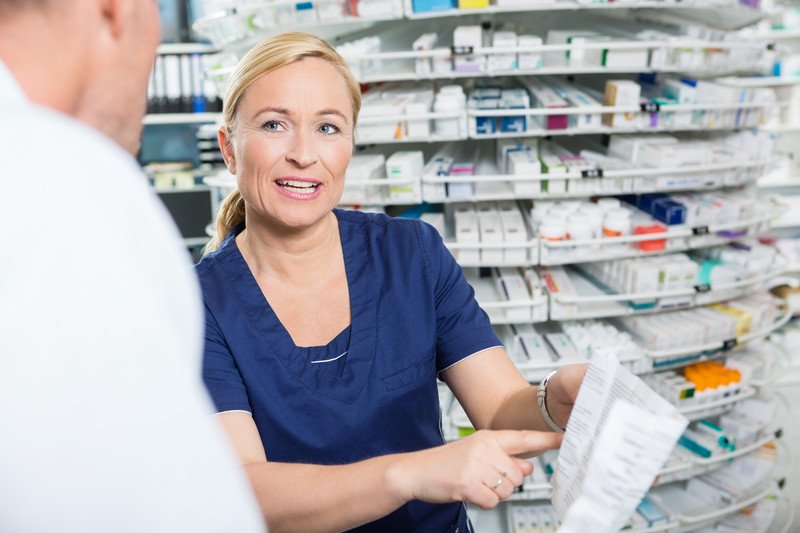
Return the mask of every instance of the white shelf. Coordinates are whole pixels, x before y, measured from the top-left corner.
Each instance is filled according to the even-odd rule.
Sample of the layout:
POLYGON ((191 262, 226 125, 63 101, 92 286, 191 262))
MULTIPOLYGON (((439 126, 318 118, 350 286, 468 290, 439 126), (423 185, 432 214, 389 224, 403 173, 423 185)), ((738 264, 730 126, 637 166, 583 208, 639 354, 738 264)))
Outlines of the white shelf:
POLYGON ((707 458, 702 458, 685 449, 681 449, 679 458, 667 464, 661 471, 655 482, 654 486, 685 480, 708 472, 723 465, 727 462, 737 457, 751 453, 768 444, 775 443, 778 439, 779 431, 775 431, 749 445, 738 448, 734 451, 720 454, 707 458))
MULTIPOLYGON (((768 444, 776 442, 777 437, 771 434, 750 445, 740 448, 735 451, 717 455, 707 459, 692 456, 691 452, 682 453, 679 461, 662 468, 653 486, 684 480, 703 474, 723 465, 734 458, 749 454, 768 444), (671 476, 668 481, 662 483, 660 479, 667 475, 671 476)), ((512 494, 507 500, 513 502, 538 501, 546 501, 552 499, 552 486, 547 482, 546 484, 523 484, 523 490, 512 494)))
POLYGON ((738 129, 749 129, 748 125, 736 127, 728 126, 722 126, 710 127, 694 125, 688 125, 686 126, 654 127, 642 128, 638 127, 626 128, 614 127, 584 128, 549 129, 530 129, 524 132, 503 132, 488 134, 473 134, 468 138, 477 139, 492 139, 526 137, 540 137, 586 135, 607 134, 650 133, 691 132, 724 131, 730 131, 738 129))
MULTIPOLYGON (((371 83, 397 81, 435 80, 482 78, 493 78, 501 76, 539 76, 562 75, 601 74, 629 74, 642 72, 667 73, 676 73, 686 71, 677 67, 634 68, 616 67, 542 67, 537 69, 489 70, 478 72, 434 72, 427 74, 419 74, 410 70, 382 72, 374 72, 358 77, 358 81, 362 83, 371 83)), ((718 73, 729 73, 731 69, 723 69, 718 71, 714 70, 693 71, 693 73, 713 74, 718 73)))
POLYGON ((800 84, 800 76, 764 76, 760 77, 738 77, 717 79, 716 81, 723 84, 739 87, 753 88, 766 87, 774 87, 791 86, 800 84))
POLYGON ((778 188, 795 187, 800 186, 800 175, 793 176, 789 176, 781 179, 765 180, 759 180, 757 183, 758 187, 763 189, 778 188))
POLYGON ((677 515, 678 520, 684 528, 682 531, 690 531, 697 528, 704 523, 712 523, 765 499, 771 496, 779 496, 780 491, 774 484, 750 496, 736 501, 732 503, 708 512, 694 515, 682 514, 677 515))
POLYGON ((782 369, 780 374, 776 381, 771 385, 775 387, 795 387, 800 386, 800 367, 796 366, 782 369))
POLYGON ((186 246, 203 246, 209 242, 210 237, 196 237, 194 238, 184 238, 183 241, 186 246))
POLYGON ((785 212, 772 224, 772 228, 777 229, 793 228, 800 227, 800 195, 782 195, 778 201, 786 207, 785 212))
POLYGON ((163 43, 157 47, 157 52, 159 55, 182 54, 202 54, 215 53, 219 51, 217 48, 209 44, 201 43, 163 43))
POLYGON ((473 261, 463 262, 457 258, 462 266, 471 267, 528 266, 556 266, 619 259, 660 255, 720 245, 749 236, 761 228, 766 229, 775 214, 770 213, 754 218, 730 223, 698 228, 674 227, 665 232, 618 237, 607 237, 598 239, 570 240, 551 242, 538 239, 532 239, 526 243, 514 242, 482 243, 460 243, 453 241, 445 241, 445 245, 452 251, 465 250, 490 250, 514 248, 528 248, 530 255, 528 260, 499 265, 498 261, 473 261), (667 240, 664 250, 645 251, 629 245, 638 242, 667 240), (720 232, 731 232, 731 235, 716 235, 720 232), (695 231, 708 232, 695 235, 695 231))
POLYGON ((557 176, 557 180, 572 180, 579 179, 585 185, 594 179, 593 186, 577 192, 553 192, 543 193, 515 192, 515 188, 526 185, 541 188, 541 181, 555 178, 547 174, 530 174, 522 175, 500 174, 481 174, 470 176, 437 176, 425 175, 421 177, 422 184, 446 184, 453 183, 494 184, 506 187, 506 191, 476 192, 469 196, 461 196, 453 197, 436 193, 434 189, 424 188, 423 199, 430 203, 446 203, 528 199, 532 200, 545 199, 586 198, 590 197, 663 192, 698 191, 712 190, 751 184, 758 180, 755 174, 751 176, 737 176, 731 180, 724 175, 725 171, 737 169, 750 168, 755 172, 760 171, 759 167, 769 167, 776 159, 766 160, 708 165, 699 165, 680 167, 638 168, 626 170, 607 170, 596 166, 593 171, 602 170, 603 176, 598 178, 584 177, 578 172, 557 176), (674 176, 687 176, 687 181, 675 180, 675 185, 655 186, 637 186, 633 192, 622 183, 614 180, 629 178, 674 178, 674 176))
POLYGON ((549 266, 656 255, 718 245, 733 241, 769 225, 770 220, 775 217, 776 213, 768 213, 751 219, 699 228, 694 228, 673 226, 665 232, 619 237, 607 237, 599 239, 572 240, 552 242, 542 240, 539 255, 541 265, 549 266), (627 245, 638 242, 667 240, 664 250, 644 251, 627 245), (730 236, 718 236, 719 232, 731 232, 730 236))
POLYGON ((552 320, 581 320, 650 314, 679 309, 683 310, 737 298, 756 290, 765 289, 769 280, 785 274, 785 270, 778 268, 774 271, 765 273, 756 273, 744 279, 731 283, 703 286, 699 284, 689 288, 678 290, 656 292, 623 294, 617 293, 607 293, 593 282, 590 275, 570 273, 570 278, 574 287, 583 294, 572 296, 550 293, 550 316, 552 320), (634 308, 628 303, 634 301, 653 302, 651 307, 634 308), (667 308, 663 306, 662 300, 673 300, 667 308), (674 302, 674 298, 685 297, 678 306, 674 302))
POLYGON ((792 29, 790 30, 772 30, 760 33, 753 35, 755 38, 765 40, 787 40, 800 39, 800 29, 792 29))
POLYGON ((221 123, 223 116, 221 113, 158 113, 154 114, 149 114, 144 117, 143 122, 146 125, 177 124, 204 123, 221 123))
POLYGON ((745 387, 741 392, 726 398, 722 398, 718 400, 684 407, 679 406, 678 410, 689 420, 692 421, 715 416, 728 411, 739 402, 752 397, 757 393, 756 389, 751 387, 745 387))
MULTIPOLYGON (((726 340, 721 340, 710 343, 665 350, 650 350, 645 348, 645 355, 654 360, 654 364, 659 360, 670 359, 705 353, 716 352, 724 352, 726 348, 726 340)), ((740 345, 757 339, 764 338, 785 325, 791 319, 792 315, 791 311, 784 309, 781 314, 774 323, 762 329, 730 340, 727 344, 732 344, 732 346, 740 345)), ((653 367, 659 370, 663 369, 659 367, 653 367)))
POLYGON ((296 2, 291 0, 270 0, 257 3, 253 2, 244 7, 238 7, 206 14, 198 18, 192 25, 193 30, 211 41, 214 46, 221 49, 232 47, 243 49, 272 34, 293 31, 308 31, 325 38, 331 38, 340 34, 366 28, 376 23, 402 19, 401 13, 375 17, 365 17, 344 15, 323 20, 305 21, 275 19, 258 21, 258 15, 271 15, 275 7, 285 7, 290 10, 294 9, 296 2))
POLYGON ((800 124, 782 124, 778 125, 766 125, 758 128, 764 131, 775 133, 796 133, 800 132, 800 124))
MULTIPOLYGON (((513 5, 503 6, 491 5, 484 8, 476 8, 454 9, 425 12, 413 12, 409 1, 405 1, 406 9, 406 17, 410 19, 423 19, 507 13, 553 11, 597 11, 620 10, 650 10, 713 11, 719 8, 706 2, 688 1, 684 2, 664 1, 601 2, 587 3, 545 0, 540 2, 518 2, 513 5)), ((752 24, 765 17, 769 13, 739 5, 726 5, 721 7, 727 11, 726 16, 731 12, 741 12, 740 18, 736 21, 738 26, 752 24)), ((717 16, 718 21, 725 18, 717 16)))
POLYGON ((363 139, 356 134, 356 144, 359 146, 378 145, 387 144, 397 144, 420 143, 425 144, 445 142, 453 142, 467 140, 467 137, 463 135, 455 136, 446 136, 435 134, 425 138, 391 138, 363 139))

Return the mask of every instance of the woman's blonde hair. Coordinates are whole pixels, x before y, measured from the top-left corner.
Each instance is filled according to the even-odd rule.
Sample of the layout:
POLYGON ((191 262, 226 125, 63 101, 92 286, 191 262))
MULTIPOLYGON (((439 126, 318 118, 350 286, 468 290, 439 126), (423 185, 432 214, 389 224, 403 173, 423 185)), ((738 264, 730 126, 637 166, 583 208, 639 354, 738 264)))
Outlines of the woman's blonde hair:
MULTIPOLYGON (((231 139, 235 130, 238 108, 248 88, 262 76, 280 68, 310 57, 322 59, 334 67, 342 77, 351 100, 353 116, 353 128, 355 128, 361 104, 361 91, 346 62, 331 45, 319 37, 304 32, 291 32, 277 35, 269 38, 256 45, 243 56, 230 76, 226 93, 223 102, 223 126, 227 131, 227 139, 231 139)), ((204 253, 215 251, 230 232, 245 219, 245 203, 237 188, 224 199, 220 206, 215 226, 215 234, 205 248, 204 253)))

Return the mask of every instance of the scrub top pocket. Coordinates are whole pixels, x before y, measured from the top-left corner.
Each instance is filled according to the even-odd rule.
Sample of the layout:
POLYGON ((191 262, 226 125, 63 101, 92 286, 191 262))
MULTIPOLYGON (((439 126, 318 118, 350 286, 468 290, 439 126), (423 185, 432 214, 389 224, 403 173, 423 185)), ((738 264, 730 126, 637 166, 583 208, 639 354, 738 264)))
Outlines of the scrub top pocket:
POLYGON ((389 392, 408 387, 421 380, 435 380, 435 354, 433 354, 425 361, 389 376, 383 378, 383 383, 389 392))

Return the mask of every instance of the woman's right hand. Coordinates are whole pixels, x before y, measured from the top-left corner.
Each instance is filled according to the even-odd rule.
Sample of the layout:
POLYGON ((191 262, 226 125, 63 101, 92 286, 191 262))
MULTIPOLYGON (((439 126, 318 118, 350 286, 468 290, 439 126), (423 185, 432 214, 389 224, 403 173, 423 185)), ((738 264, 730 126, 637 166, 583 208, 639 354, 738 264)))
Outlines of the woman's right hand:
POLYGON ((420 500, 430 503, 442 503, 462 501, 476 505, 483 509, 490 509, 511 495, 516 487, 522 484, 523 478, 532 472, 532 466, 528 461, 513 456, 521 454, 537 454, 560 446, 562 435, 557 433, 525 430, 481 430, 470 436, 448 444, 414 453, 399 455, 397 463, 389 471, 389 481, 399 492, 405 501, 420 500))

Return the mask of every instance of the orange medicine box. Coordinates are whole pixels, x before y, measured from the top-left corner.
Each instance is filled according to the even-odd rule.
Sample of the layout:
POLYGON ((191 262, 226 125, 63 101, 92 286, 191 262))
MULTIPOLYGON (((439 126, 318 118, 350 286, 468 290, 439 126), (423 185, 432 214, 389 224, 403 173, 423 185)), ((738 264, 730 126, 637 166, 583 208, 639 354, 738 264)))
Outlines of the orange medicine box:
MULTIPOLYGON (((647 252, 664 250, 666 245, 666 239, 658 239, 656 240, 652 240, 642 241, 635 243, 636 247, 644 251, 649 251, 647 252)), ((633 235, 656 233, 665 233, 667 228, 659 224, 652 224, 650 225, 638 225, 633 228, 633 235)))

